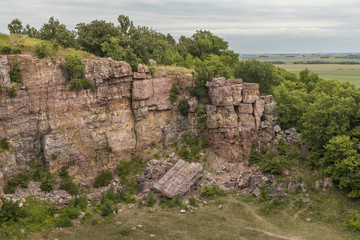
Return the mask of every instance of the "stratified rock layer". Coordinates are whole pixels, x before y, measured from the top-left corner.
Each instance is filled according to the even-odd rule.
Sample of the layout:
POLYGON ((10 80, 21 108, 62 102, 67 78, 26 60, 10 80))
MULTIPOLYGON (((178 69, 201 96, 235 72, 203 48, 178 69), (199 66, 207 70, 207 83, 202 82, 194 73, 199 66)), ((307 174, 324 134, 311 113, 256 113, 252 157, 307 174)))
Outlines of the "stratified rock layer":
MULTIPOLYGON (((0 151, 0 193, 3 177, 8 178, 27 168, 27 163, 36 156, 42 156, 50 170, 54 172, 67 165, 70 173, 85 182, 94 178, 99 171, 105 168, 113 168, 121 161, 131 160, 133 149, 139 154, 153 142, 161 143, 167 148, 173 140, 185 133, 199 135, 195 108, 199 103, 198 99, 190 95, 187 89, 195 85, 192 76, 176 75, 167 76, 164 72, 155 72, 152 76, 149 72, 149 68, 139 65, 136 73, 132 71, 130 65, 125 62, 108 59, 94 59, 84 60, 85 74, 95 87, 94 91, 88 90, 70 91, 66 71, 57 63, 53 63, 48 59, 38 59, 29 55, 0 56, 0 139, 7 138, 11 146, 10 150, 0 151), (169 94, 174 82, 181 91, 179 99, 187 99, 190 106, 189 115, 183 116, 177 108, 177 103, 169 102, 169 94), (14 56, 18 59, 22 80, 21 84, 11 82, 9 72, 14 56), (8 94, 10 88, 15 88, 18 95, 12 99, 8 94)), ((270 145, 280 136, 285 136, 290 139, 294 139, 293 134, 288 134, 279 129, 273 130, 275 117, 273 111, 275 104, 271 96, 259 97, 258 84, 252 83, 243 83, 241 79, 230 79, 219 78, 207 83, 211 104, 204 103, 207 116, 207 130, 201 134, 209 136, 210 150, 232 161, 242 161, 246 159, 254 142, 270 145)))
POLYGON ((173 198, 175 197, 184 195, 195 182, 199 179, 201 175, 200 173, 203 168, 200 163, 189 163, 182 160, 179 160, 161 179, 154 184, 153 188, 161 192, 165 196, 169 198, 173 198))

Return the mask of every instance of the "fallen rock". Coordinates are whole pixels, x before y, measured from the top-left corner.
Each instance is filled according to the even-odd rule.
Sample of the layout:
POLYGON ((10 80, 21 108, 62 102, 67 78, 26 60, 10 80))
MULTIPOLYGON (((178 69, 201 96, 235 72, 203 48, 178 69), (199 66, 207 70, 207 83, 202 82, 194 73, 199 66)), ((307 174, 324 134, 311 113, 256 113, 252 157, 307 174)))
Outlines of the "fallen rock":
POLYGON ((179 160, 163 177, 154 184, 153 188, 160 192, 163 195, 169 198, 173 198, 179 196, 181 196, 186 193, 189 189, 201 176, 200 171, 204 168, 198 163, 189 163, 182 160, 179 160))
POLYGON ((323 187, 326 191, 327 190, 333 187, 333 182, 331 178, 328 177, 324 179, 323 187))

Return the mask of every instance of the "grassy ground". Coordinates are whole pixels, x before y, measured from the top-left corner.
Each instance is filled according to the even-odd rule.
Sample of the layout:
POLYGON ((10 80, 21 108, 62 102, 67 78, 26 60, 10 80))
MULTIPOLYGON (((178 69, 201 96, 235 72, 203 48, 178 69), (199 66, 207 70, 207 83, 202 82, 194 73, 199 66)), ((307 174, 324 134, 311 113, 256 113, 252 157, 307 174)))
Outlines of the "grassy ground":
POLYGON ((341 220, 350 208, 359 208, 359 202, 346 199, 343 193, 336 190, 327 193, 310 191, 309 195, 312 201, 311 203, 302 205, 289 203, 279 212, 272 214, 266 214, 261 210, 262 205, 251 197, 232 194, 222 199, 221 206, 219 209, 219 202, 211 201, 206 205, 202 205, 192 213, 188 211, 184 214, 178 208, 162 209, 158 207, 150 208, 127 205, 123 211, 112 218, 109 222, 91 226, 90 220, 76 227, 52 230, 32 235, 30 239, 52 239, 56 238, 61 239, 252 239, 278 239, 301 240, 307 239, 316 240, 359 239, 360 235, 347 229, 341 220), (142 229, 130 230, 140 224, 142 229), (115 223, 119 220, 123 224, 119 226, 115 223), (309 217, 311 221, 305 221, 309 217), (153 233, 154 237, 150 237, 153 233))
MULTIPOLYGON (((4 46, 8 46, 12 48, 16 48, 21 50, 23 54, 27 54, 34 55, 35 49, 35 45, 45 41, 39 39, 31 38, 25 36, 13 35, 9 35, 0 33, 0 48, 4 46)), ((84 51, 69 49, 65 49, 59 46, 55 49, 52 50, 52 57, 59 57, 63 56, 72 51, 75 51, 85 59, 92 59, 97 58, 96 56, 90 53, 84 51)))
POLYGON ((285 63, 285 64, 276 65, 287 70, 291 72, 298 73, 302 70, 307 69, 318 74, 321 78, 328 79, 335 79, 343 82, 347 81, 354 84, 355 86, 360 87, 360 64, 303 64, 293 64, 293 62, 298 61, 306 62, 307 61, 311 61, 338 62, 344 62, 348 61, 355 62, 360 62, 360 59, 349 59, 332 56, 328 58, 322 58, 319 56, 292 57, 279 56, 270 55, 267 57, 254 57, 258 60, 271 62, 276 61, 281 61, 285 63))

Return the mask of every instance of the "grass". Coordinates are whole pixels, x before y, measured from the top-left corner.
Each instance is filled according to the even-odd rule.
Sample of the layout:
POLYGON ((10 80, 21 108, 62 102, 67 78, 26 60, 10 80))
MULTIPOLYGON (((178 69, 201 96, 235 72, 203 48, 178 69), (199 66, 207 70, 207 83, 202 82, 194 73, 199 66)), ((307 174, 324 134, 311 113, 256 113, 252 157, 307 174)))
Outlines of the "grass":
MULTIPOLYGON (((9 46, 12 48, 17 48, 22 50, 22 54, 26 54, 35 55, 35 47, 37 44, 47 42, 42 40, 41 40, 24 36, 15 35, 11 35, 0 33, 0 48, 3 46, 9 46)), ((55 58, 58 57, 64 56, 71 53, 75 51, 77 53, 84 59, 93 59, 97 58, 96 56, 90 53, 84 51, 71 49, 70 48, 66 49, 59 46, 56 49, 52 49, 51 53, 51 57, 55 58)))
MULTIPOLYGON (((85 223, 75 227, 64 230, 58 229, 32 235, 30 239, 38 239, 45 235, 50 239, 58 238, 61 239, 151 239, 149 235, 154 234, 156 239, 277 239, 306 239, 325 239, 329 240, 342 239, 359 239, 359 235, 346 229, 343 224, 337 223, 330 220, 325 221, 313 216, 309 216, 310 211, 305 209, 303 213, 296 215, 299 211, 290 209, 284 210, 272 215, 267 215, 262 212, 259 205, 254 199, 244 196, 237 196, 233 194, 223 198, 222 204, 222 208, 218 208, 218 204, 212 203, 202 206, 197 210, 192 213, 188 211, 184 214, 180 213, 179 208, 165 208, 167 209, 155 208, 154 212, 149 212, 141 208, 127 208, 119 214, 115 215, 110 222, 96 225, 92 225, 90 220, 85 223), (130 232, 129 230, 140 224, 144 227, 130 232), (312 218, 310 222, 305 221, 306 217, 312 218), (115 222, 123 222, 119 227, 115 222)), ((328 194, 320 193, 321 200, 326 201, 321 204, 325 208, 318 214, 331 216, 332 212, 326 211, 326 208, 334 206, 334 203, 339 203, 344 199, 341 197, 337 200, 338 195, 333 193, 328 194)), ((313 204, 320 204, 317 201, 313 204)))
POLYGON ((313 61, 338 62, 344 62, 348 61, 355 62, 360 62, 359 58, 357 59, 335 58, 335 55, 328 58, 322 58, 319 56, 292 57, 279 56, 269 55, 269 57, 256 57, 257 60, 270 62, 275 61, 282 61, 286 64, 282 64, 276 65, 287 70, 294 73, 298 74, 301 70, 308 69, 313 72, 317 73, 321 78, 328 79, 334 79, 338 80, 342 82, 349 82, 353 84, 358 87, 360 87, 360 64, 351 64, 347 65, 343 64, 293 64, 293 62, 298 61, 302 61, 304 62, 309 61, 313 61))

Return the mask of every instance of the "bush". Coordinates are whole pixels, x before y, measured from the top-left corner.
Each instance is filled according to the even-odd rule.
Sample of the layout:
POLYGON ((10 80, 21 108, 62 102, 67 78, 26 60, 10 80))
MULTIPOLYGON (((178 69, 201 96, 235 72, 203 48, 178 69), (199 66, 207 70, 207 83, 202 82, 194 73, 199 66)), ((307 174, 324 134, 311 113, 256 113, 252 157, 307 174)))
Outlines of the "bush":
POLYGON ((96 177, 93 185, 95 188, 102 187, 109 185, 113 177, 112 173, 108 170, 102 170, 97 177, 96 177))
POLYGON ((11 87, 8 91, 8 96, 11 98, 15 98, 17 95, 16 88, 15 87, 11 87))
POLYGON ((59 175, 62 179, 66 180, 64 179, 69 179, 70 177, 67 169, 69 168, 67 167, 62 167, 59 173, 59 175))
POLYGON ((51 55, 52 48, 50 44, 46 42, 42 42, 35 45, 35 50, 34 50, 36 57, 40 58, 41 59, 48 57, 52 56, 51 55))
POLYGON ((348 228, 356 231, 360 231, 360 216, 353 211, 349 214, 347 221, 346 220, 346 224, 348 228))
POLYGON ((153 207, 155 203, 155 199, 152 193, 151 192, 147 195, 146 202, 146 206, 151 207, 153 207))
POLYGON ((118 176, 122 179, 124 178, 130 173, 131 169, 131 164, 132 163, 123 161, 118 165, 117 166, 118 172, 118 176))
POLYGON ((73 195, 77 195, 79 193, 79 189, 77 185, 74 183, 73 182, 69 177, 68 179, 66 179, 62 180, 61 184, 59 188, 60 190, 64 190, 70 194, 73 195))
POLYGON ((190 107, 187 100, 185 99, 183 99, 179 102, 178 109, 183 116, 187 116, 190 110, 190 107))
POLYGON ((20 72, 19 65, 19 59, 15 57, 13 58, 12 59, 12 66, 9 71, 10 78, 12 82, 22 83, 21 82, 21 77, 22 77, 20 72))
POLYGON ((288 155, 287 154, 287 149, 288 147, 286 143, 284 138, 283 137, 279 139, 278 143, 277 148, 279 155, 284 156, 288 155))
POLYGON ((0 213, 0 223, 3 223, 11 221, 13 222, 17 222, 21 219, 27 216, 27 214, 24 208, 19 207, 19 201, 14 202, 10 200, 10 201, 5 198, 2 197, 1 199, 3 203, 0 213))
POLYGON ((48 173, 45 177, 43 181, 41 183, 41 187, 40 185, 41 190, 47 192, 53 190, 56 183, 55 177, 50 173, 48 173))
POLYGON ((80 211, 79 209, 72 206, 69 206, 64 209, 64 214, 70 219, 75 219, 80 215, 80 211))
POLYGON ((195 107, 196 118, 197 120, 197 126, 200 131, 204 131, 207 127, 206 123, 206 119, 207 117, 205 109, 203 104, 200 104, 195 107))
POLYGON ((202 188, 200 196, 202 198, 214 199, 216 197, 226 196, 227 192, 225 190, 219 189, 219 187, 215 185, 214 185, 210 187, 208 186, 204 186, 206 187, 202 188))
POLYGON ((62 214, 56 219, 55 224, 56 227, 61 227, 61 228, 65 227, 69 227, 74 226, 74 224, 69 218, 66 214, 62 214))
POLYGON ((69 205, 73 207, 82 210, 80 211, 85 211, 87 207, 88 203, 88 200, 86 196, 79 196, 74 198, 73 197, 70 201, 70 204, 69 205))
POLYGON ((190 206, 197 207, 198 205, 196 199, 194 197, 190 197, 189 200, 189 202, 190 206))
POLYGON ((108 200, 106 200, 103 205, 100 206, 101 215, 105 217, 105 216, 109 216, 113 215, 114 210, 113 206, 112 201, 108 200))
POLYGON ((170 95, 169 100, 172 102, 176 102, 178 99, 178 97, 180 94, 181 93, 176 84, 177 83, 173 83, 172 87, 170 91, 170 95))
POLYGON ((112 147, 110 145, 106 145, 105 148, 108 152, 112 152, 112 147))
POLYGON ((10 144, 7 140, 7 138, 2 138, 4 139, 0 140, 0 148, 4 150, 9 150, 10 148, 10 144))
POLYGON ((31 178, 29 170, 28 171, 22 172, 15 177, 9 180, 4 190, 5 193, 9 193, 13 194, 15 192, 16 188, 16 187, 20 185, 23 188, 27 188, 28 186, 28 182, 29 182, 31 178))

